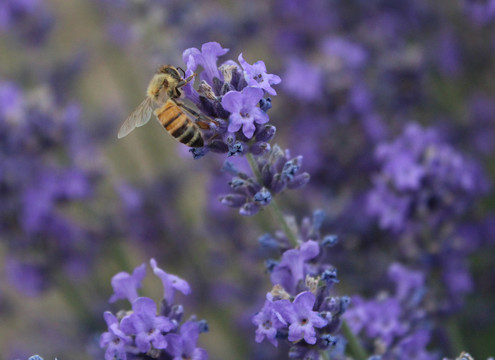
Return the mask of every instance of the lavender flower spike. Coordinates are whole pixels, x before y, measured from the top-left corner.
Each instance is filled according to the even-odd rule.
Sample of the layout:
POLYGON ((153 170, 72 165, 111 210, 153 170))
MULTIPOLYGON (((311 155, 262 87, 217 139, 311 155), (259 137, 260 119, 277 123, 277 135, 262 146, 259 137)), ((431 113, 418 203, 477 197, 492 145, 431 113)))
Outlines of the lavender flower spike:
POLYGON ((244 76, 247 82, 248 86, 258 87, 264 90, 271 95, 277 95, 276 91, 270 86, 281 83, 281 79, 279 76, 272 74, 267 74, 265 63, 262 61, 258 61, 251 65, 246 62, 243 57, 241 52, 238 58, 239 62, 244 70, 244 76))
POLYGON ((264 94, 262 89, 253 87, 246 87, 241 92, 233 91, 226 93, 222 99, 222 105, 224 109, 230 112, 228 131, 232 133, 238 131, 241 127, 244 134, 249 140, 253 136, 255 129, 254 123, 263 124, 269 121, 268 115, 257 106, 264 94))
POLYGON ((154 274, 159 277, 162 281, 164 288, 164 298, 168 303, 170 305, 174 304, 174 300, 175 290, 181 291, 185 296, 191 293, 191 289, 188 283, 184 280, 175 275, 168 274, 157 266, 156 261, 154 258, 150 259, 150 264, 153 269, 154 274))
POLYGON ((315 328, 320 328, 327 325, 327 320, 323 319, 317 312, 313 311, 313 307, 316 301, 315 295, 307 290, 297 295, 292 304, 287 300, 281 300, 274 303, 275 310, 279 312, 286 321, 290 323, 288 341, 298 341, 304 338, 305 341, 309 344, 315 344, 317 340, 315 328))
POLYGON ((112 303, 120 299, 127 298, 131 303, 138 298, 137 288, 141 287, 141 283, 144 278, 146 274, 146 266, 143 262, 143 264, 135 268, 132 275, 126 272, 120 272, 112 278, 111 282, 114 292, 109 301, 111 303, 112 303))

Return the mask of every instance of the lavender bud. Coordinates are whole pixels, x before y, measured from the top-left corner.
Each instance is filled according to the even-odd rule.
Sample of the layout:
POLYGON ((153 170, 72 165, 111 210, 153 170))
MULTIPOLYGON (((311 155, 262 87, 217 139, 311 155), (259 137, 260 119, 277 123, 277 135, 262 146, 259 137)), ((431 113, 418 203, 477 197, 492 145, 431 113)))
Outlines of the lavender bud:
POLYGON ((299 158, 295 158, 286 162, 283 167, 282 172, 282 176, 285 180, 292 181, 292 178, 293 180, 295 174, 299 171, 300 167, 300 165, 297 160, 299 158))
POLYGON ((323 223, 323 221, 325 217, 325 213, 323 210, 319 209, 314 211, 313 216, 312 225, 315 232, 320 230, 321 227, 323 223))
POLYGON ((272 198, 272 196, 270 192, 265 188, 262 188, 261 190, 257 192, 254 196, 254 199, 256 203, 262 206, 265 206, 269 204, 272 198))
POLYGON ((270 168, 267 164, 261 167, 261 175, 262 181, 265 186, 269 188, 271 188, 272 183, 272 179, 273 175, 271 171, 270 172, 270 168))
POLYGON ((268 125, 264 125, 262 129, 257 133, 255 137, 256 141, 259 141, 268 142, 275 136, 276 132, 276 127, 272 125, 266 124, 268 125))
POLYGON ((322 280, 326 282, 327 284, 332 283, 338 283, 339 281, 337 278, 337 271, 334 267, 334 269, 328 269, 323 272, 321 276, 322 280))
POLYGON ((228 151, 228 145, 223 142, 219 140, 215 140, 208 144, 208 149, 213 152, 216 153, 227 153, 228 151))
POLYGON ((282 178, 281 174, 275 174, 272 179, 271 184, 271 188, 272 192, 276 194, 280 192, 286 187, 286 183, 282 178))
POLYGON ((265 112, 272 108, 271 98, 262 98, 259 102, 260 108, 265 112))
POLYGON ((351 302, 351 298, 348 296, 342 296, 340 299, 340 310, 339 314, 341 314, 345 312, 349 306, 351 302))
POLYGON ((217 115, 212 102, 209 100, 204 96, 199 96, 200 104, 199 102, 198 107, 201 111, 203 113, 208 116, 213 117, 221 117, 217 115))
POLYGON ((309 182, 310 178, 310 177, 309 173, 304 173, 294 177, 292 181, 288 182, 287 187, 290 189, 296 189, 300 188, 304 186, 309 182))
POLYGON ((182 320, 184 313, 184 309, 182 305, 174 305, 171 310, 167 317, 171 320, 177 322, 175 323, 180 323, 182 320))
POLYGON ((227 194, 229 195, 221 196, 219 197, 219 201, 224 205, 231 207, 236 208, 243 206, 247 200, 245 195, 237 194, 227 194))
POLYGON ((231 113, 226 110, 225 110, 220 101, 217 100, 213 102, 213 108, 214 108, 216 115, 217 113, 216 117, 225 119, 229 117, 230 114, 231 113))
POLYGON ((235 142, 233 145, 229 146, 229 151, 228 156, 230 157, 236 155, 242 155, 242 154, 244 150, 243 144, 239 142, 235 142))
POLYGON ((228 183, 230 187, 234 189, 238 189, 242 187, 244 187, 248 185, 246 181, 243 179, 236 177, 235 177, 228 183))
POLYGON ((265 261, 265 267, 268 272, 271 273, 274 269, 279 263, 279 262, 272 259, 269 259, 265 261))
POLYGON ((279 242, 269 234, 267 233, 258 238, 258 241, 260 245, 263 249, 272 250, 276 250, 280 248, 279 242))
POLYGON ((213 83, 213 89, 215 93, 216 94, 220 94, 223 86, 223 81, 222 81, 216 77, 214 77, 212 81, 213 83))
POLYGON ((199 159, 204 156, 209 152, 209 149, 206 147, 203 147, 199 148, 192 148, 188 150, 192 153, 194 159, 196 160, 199 159))
POLYGON ((329 334, 325 334, 321 336, 322 344, 324 347, 328 347, 332 346, 332 347, 336 346, 338 342, 338 338, 335 336, 329 334))
POLYGON ((209 331, 209 325, 207 321, 203 319, 203 320, 198 321, 199 332, 202 333, 210 332, 209 331))
POLYGON ((337 244, 339 239, 337 235, 331 234, 333 235, 327 235, 323 238, 321 242, 322 246, 327 247, 331 247, 337 244))
POLYGON ((249 202, 247 203, 246 203, 241 207, 239 211, 240 215, 246 216, 250 216, 254 215, 259 212, 259 206, 253 202, 249 202))
POLYGON ((266 142, 256 142, 249 147, 249 152, 253 154, 258 156, 263 154, 270 150, 270 144, 266 142))

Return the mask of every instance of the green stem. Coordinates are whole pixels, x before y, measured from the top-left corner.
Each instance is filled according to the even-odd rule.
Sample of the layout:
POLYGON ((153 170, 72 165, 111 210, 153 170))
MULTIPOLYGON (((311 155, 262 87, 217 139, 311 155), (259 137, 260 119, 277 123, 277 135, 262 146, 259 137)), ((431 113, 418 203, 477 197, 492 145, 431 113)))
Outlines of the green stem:
POLYGON ((351 330, 346 322, 347 321, 343 321, 341 329, 343 334, 348 342, 348 347, 355 360, 364 360, 368 358, 366 352, 362 346, 357 338, 351 330))
POLYGON ((270 203, 270 208, 272 211, 273 216, 275 217, 280 224, 291 245, 295 248, 298 244, 297 236, 296 236, 288 224, 277 202, 273 197, 270 203))
POLYGON ((256 161, 251 153, 248 153, 246 156, 252 171, 259 185, 260 183, 261 187, 263 184, 262 177, 260 172, 256 161))
POLYGON ((59 294, 61 295, 67 304, 73 311, 73 312, 82 323, 86 326, 89 324, 90 316, 89 317, 90 311, 89 307, 81 295, 84 291, 77 287, 74 282, 70 280, 63 275, 58 275, 60 276, 56 276, 55 280, 59 294))
POLYGON ((323 350, 319 352, 321 356, 319 357, 323 360, 330 360, 330 356, 327 350, 323 350))
MULTIPOLYGON (((276 198, 272 198, 269 206, 275 219, 278 221, 282 229, 290 243, 293 247, 297 247, 298 243, 297 237, 291 229, 286 220, 282 212, 275 199, 276 198)), ((262 187, 263 184, 262 177, 258 167, 257 163, 252 154, 248 153, 246 156, 250 166, 257 181, 262 187)))
POLYGON ((466 349, 459 325, 457 320, 453 318, 448 321, 447 326, 447 331, 453 352, 455 354, 459 354, 466 349))

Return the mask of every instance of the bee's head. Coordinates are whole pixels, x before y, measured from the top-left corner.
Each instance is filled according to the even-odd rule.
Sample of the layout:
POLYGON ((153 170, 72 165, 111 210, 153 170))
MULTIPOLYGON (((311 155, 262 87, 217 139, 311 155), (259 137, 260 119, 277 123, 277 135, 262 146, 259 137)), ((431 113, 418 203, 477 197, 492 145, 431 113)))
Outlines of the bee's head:
POLYGON ((163 65, 161 66, 160 66, 157 72, 157 74, 163 74, 168 75, 173 79, 178 82, 182 81, 182 77, 177 68, 171 65, 163 65))

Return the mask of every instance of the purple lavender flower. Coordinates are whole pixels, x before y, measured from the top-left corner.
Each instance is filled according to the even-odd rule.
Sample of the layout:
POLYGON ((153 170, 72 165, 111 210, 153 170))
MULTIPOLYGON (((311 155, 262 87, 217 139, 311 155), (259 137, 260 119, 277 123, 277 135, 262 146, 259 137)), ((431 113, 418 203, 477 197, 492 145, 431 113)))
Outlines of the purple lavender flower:
POLYGON ((144 278, 146 274, 146 266, 143 262, 143 264, 135 268, 132 275, 126 272, 120 272, 113 277, 111 281, 114 292, 109 301, 110 302, 114 302, 120 299, 128 298, 129 302, 133 303, 138 297, 137 289, 141 287, 141 283, 144 278))
POLYGON ((89 154, 95 155, 95 148, 79 122, 81 115, 76 104, 57 103, 55 94, 49 87, 42 91, 25 91, 12 82, 0 81, 0 139, 2 150, 0 157, 0 187, 2 191, 2 205, 0 209, 0 228, 6 237, 9 254, 16 266, 10 266, 11 279, 20 276, 32 281, 12 282, 15 286, 32 295, 50 287, 53 275, 63 267, 67 274, 78 277, 86 269, 97 248, 92 242, 96 240, 95 227, 91 230, 73 217, 72 211, 65 211, 77 205, 87 206, 94 194, 93 190, 98 178, 99 166, 86 161, 89 154), (27 289, 30 284, 33 289, 27 289))
POLYGON ((323 87, 323 72, 321 68, 298 58, 293 58, 288 61, 286 72, 283 75, 284 82, 282 84, 285 90, 296 98, 306 102, 309 101, 316 101, 321 99, 323 87), (304 83, 304 87, 300 85, 304 83))
POLYGON ((284 300, 276 301, 273 305, 275 311, 279 312, 283 318, 289 324, 289 341, 297 341, 304 339, 309 344, 315 344, 317 339, 315 329, 324 327, 328 322, 324 319, 315 311, 313 309, 316 299, 313 293, 307 291, 297 295, 292 303, 288 300, 284 300))
POLYGON ((208 355, 206 350, 197 347, 197 342, 200 332, 199 324, 195 321, 187 321, 181 326, 179 334, 167 334, 165 337, 168 343, 166 351, 173 357, 173 360, 189 359, 194 360, 208 360, 208 355))
POLYGON ((10 32, 21 37, 21 40, 27 41, 28 43, 37 45, 45 41, 53 26, 54 21, 53 16, 45 4, 42 0, 22 0, 18 1, 12 0, 7 0, 0 3, 0 32, 10 32))
POLYGON ((430 329, 425 317, 425 312, 423 302, 425 290, 424 275, 418 271, 413 271, 395 262, 389 269, 389 278, 395 282, 395 296, 381 295, 372 300, 365 300, 358 296, 353 297, 352 306, 343 314, 354 334, 358 334, 362 332, 366 335, 363 339, 367 338, 376 345, 379 344, 384 358, 413 359, 437 359, 436 355, 427 351, 426 347, 430 340, 430 329))
MULTIPOLYGON (((162 279, 167 297, 162 298, 160 311, 157 315, 157 305, 152 299, 145 297, 139 297, 132 301, 132 311, 119 311, 119 320, 109 312, 104 313, 109 327, 109 332, 103 334, 100 343, 100 347, 107 347, 108 360, 113 359, 114 354, 118 358, 124 359, 131 354, 145 354, 154 358, 158 358, 163 355, 165 350, 174 356, 191 356, 195 359, 207 359, 206 351, 195 347, 200 332, 207 331, 206 321, 188 321, 179 327, 184 311, 182 305, 173 303, 173 292, 177 289, 185 293, 190 293, 189 285, 183 280, 175 276, 167 274, 158 267, 155 260, 151 258, 150 263, 156 275, 162 279)), ((127 297, 131 299, 137 295, 137 289, 145 274, 145 265, 143 264, 135 268, 133 275, 122 272, 113 277, 112 281, 115 291, 113 298, 127 297)))
POLYGON ((186 295, 190 294, 191 289, 188 283, 184 280, 175 275, 167 273, 158 267, 155 259, 151 259, 150 263, 153 270, 154 274, 160 278, 163 284, 164 290, 164 298, 168 302, 168 306, 174 304, 175 293, 176 289, 186 295))
POLYGON ((263 124, 269 121, 268 115, 257 106, 263 96, 263 92, 260 88, 250 87, 246 87, 241 92, 231 91, 224 95, 222 99, 222 105, 224 109, 230 112, 228 131, 233 133, 236 132, 242 128, 243 133, 248 139, 252 138, 255 131, 254 123, 263 124))
POLYGON ((105 356, 105 360, 114 360, 115 358, 123 360, 127 360, 127 354, 126 350, 128 346, 132 344, 132 338, 121 330, 119 325, 119 321, 113 314, 108 311, 104 312, 104 317, 108 327, 109 331, 102 334, 100 340, 100 347, 106 347, 105 356))
POLYGON ((403 338, 397 345, 394 356, 398 356, 398 359, 403 360, 438 360, 438 354, 431 352, 427 350, 427 346, 430 341, 431 337, 430 331, 426 329, 421 329, 408 336, 403 338))
POLYGON ((244 76, 247 82, 247 86, 258 87, 264 90, 271 95, 277 95, 276 91, 270 85, 275 85, 281 82, 281 78, 279 76, 267 73, 266 67, 264 61, 258 61, 252 65, 248 64, 244 59, 241 52, 238 58, 239 63, 240 63, 244 70, 244 76))
POLYGON ((306 262, 316 257, 320 251, 318 243, 310 240, 301 244, 300 248, 287 250, 282 256, 280 263, 275 267, 270 276, 272 283, 282 285, 285 290, 292 294, 296 292, 296 287, 299 281, 304 280, 306 271, 305 273, 306 262))
POLYGON ((370 193, 368 203, 368 211, 370 215, 379 217, 381 227, 402 231, 410 224, 429 215, 428 221, 432 224, 437 223, 447 216, 456 216, 463 213, 476 195, 483 193, 489 186, 482 171, 477 163, 461 155, 442 141, 434 130, 421 128, 418 124, 409 124, 405 129, 403 134, 394 142, 382 144, 376 149, 376 155, 382 166, 381 173, 374 177, 374 188, 370 193), (452 174, 459 174, 453 178, 452 174))
POLYGON ((482 1, 470 0, 463 0, 463 9, 470 19, 477 25, 484 25, 488 23, 495 18, 495 1, 491 0, 482 1))
POLYGON ((189 48, 183 52, 183 60, 186 65, 188 70, 196 70, 197 66, 201 65, 205 71, 201 73, 200 78, 210 84, 213 84, 215 78, 222 80, 217 65, 218 57, 227 53, 230 49, 222 48, 220 44, 216 42, 209 42, 202 45, 201 50, 194 48, 189 48))
POLYGON ((277 333, 278 329, 285 328, 287 324, 280 314, 274 309, 273 302, 269 300, 266 300, 264 306, 258 313, 253 316, 252 320, 253 324, 257 326, 256 335, 256 342, 261 343, 265 338, 268 340, 275 346, 278 346, 277 333))
POLYGON ((164 333, 166 333, 173 329, 175 325, 172 321, 165 317, 156 315, 156 304, 151 298, 141 297, 134 301, 132 305, 133 313, 123 318, 120 325, 121 330, 126 334, 135 336, 136 345, 140 352, 146 353, 150 350, 152 345, 156 349, 164 349, 167 347, 167 343, 164 333))

